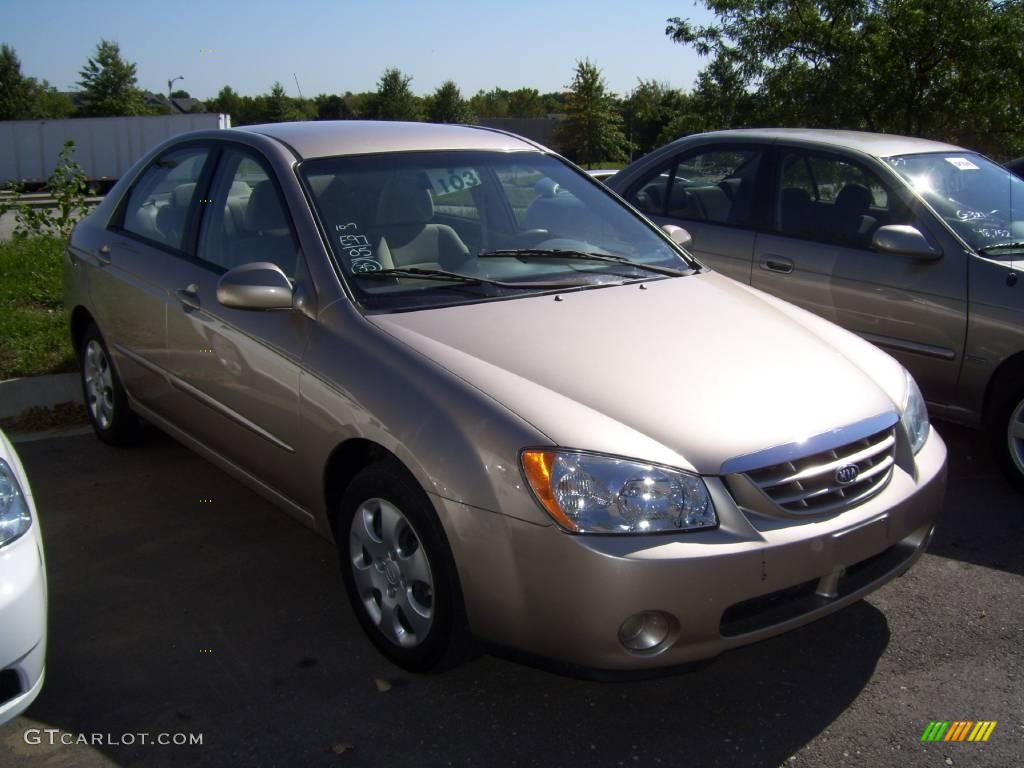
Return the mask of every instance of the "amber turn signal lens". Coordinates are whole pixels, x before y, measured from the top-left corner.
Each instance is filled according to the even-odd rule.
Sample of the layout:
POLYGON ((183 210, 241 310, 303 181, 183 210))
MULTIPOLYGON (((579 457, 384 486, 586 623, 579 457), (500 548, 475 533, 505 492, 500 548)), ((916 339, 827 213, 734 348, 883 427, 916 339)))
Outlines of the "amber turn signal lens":
POLYGON ((551 517, 560 525, 570 531, 577 532, 579 527, 563 513, 556 501, 551 486, 551 476, 556 456, 555 451, 543 450, 527 450, 522 453, 521 459, 524 473, 535 496, 551 517))

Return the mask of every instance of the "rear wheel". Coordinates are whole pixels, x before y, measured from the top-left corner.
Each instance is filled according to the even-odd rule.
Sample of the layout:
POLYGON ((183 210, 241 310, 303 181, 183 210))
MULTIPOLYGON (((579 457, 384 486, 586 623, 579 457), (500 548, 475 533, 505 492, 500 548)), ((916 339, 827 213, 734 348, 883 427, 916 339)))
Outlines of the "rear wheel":
POLYGON ((1024 387, 1018 383, 1015 389, 1007 389, 997 398, 990 430, 997 457, 1008 478, 1019 490, 1024 491, 1024 387))
POLYGON ((335 535, 347 592, 362 628, 379 651, 399 667, 418 672, 454 666, 466 657, 469 641, 458 578, 446 538, 426 495, 403 468, 388 460, 371 465, 358 474, 346 490, 335 523, 335 535))
POLYGON ((90 421, 97 436, 106 443, 113 445, 127 445, 137 441, 141 432, 141 422, 129 406, 127 396, 113 367, 108 349, 96 325, 92 323, 84 333, 79 352, 83 393, 90 421))

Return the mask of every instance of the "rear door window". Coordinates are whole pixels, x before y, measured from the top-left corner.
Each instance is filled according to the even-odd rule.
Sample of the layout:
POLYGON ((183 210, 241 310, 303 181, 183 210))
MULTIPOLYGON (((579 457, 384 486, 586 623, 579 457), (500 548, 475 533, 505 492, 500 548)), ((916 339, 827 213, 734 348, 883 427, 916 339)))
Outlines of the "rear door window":
POLYGON ((671 164, 663 166, 633 186, 627 194, 627 199, 646 213, 683 220, 740 226, 748 226, 751 220, 754 187, 761 156, 760 149, 753 147, 727 147, 713 146, 700 148, 678 156, 671 164))
POLYGON ((187 228, 198 204, 198 183, 209 156, 209 147, 185 147, 167 152, 152 162, 132 187, 123 209, 122 229, 148 241, 178 251, 184 251, 187 228))

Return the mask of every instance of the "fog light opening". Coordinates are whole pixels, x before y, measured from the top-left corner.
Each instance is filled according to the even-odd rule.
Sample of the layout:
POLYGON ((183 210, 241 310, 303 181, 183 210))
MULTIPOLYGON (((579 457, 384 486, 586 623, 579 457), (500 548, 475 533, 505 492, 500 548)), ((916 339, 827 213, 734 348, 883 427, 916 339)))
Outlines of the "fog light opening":
POLYGON ((678 625, 674 617, 662 611, 645 611, 633 615, 626 619, 619 628, 619 641, 626 650, 635 653, 649 654, 658 652, 667 647, 667 642, 674 633, 678 625))

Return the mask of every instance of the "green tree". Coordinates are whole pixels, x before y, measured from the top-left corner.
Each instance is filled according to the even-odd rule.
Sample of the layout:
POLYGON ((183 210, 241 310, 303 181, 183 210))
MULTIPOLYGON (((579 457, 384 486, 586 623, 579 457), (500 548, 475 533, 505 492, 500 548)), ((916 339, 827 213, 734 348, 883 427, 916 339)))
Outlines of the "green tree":
POLYGON ((384 120, 417 121, 422 117, 419 101, 411 91, 410 84, 413 78, 404 74, 397 68, 387 68, 378 82, 378 88, 370 106, 370 115, 373 119, 384 120))
POLYGON ((544 117, 547 111, 543 99, 537 89, 524 87, 511 91, 508 96, 508 113, 509 117, 526 118, 539 118, 544 117))
POLYGON ((372 118, 371 114, 376 97, 376 92, 365 92, 355 93, 347 92, 343 98, 347 108, 351 113, 354 119, 363 119, 372 118))
POLYGON ((351 96, 350 92, 344 96, 333 94, 320 94, 314 97, 312 101, 316 111, 314 119, 319 120, 334 120, 353 119, 355 115, 345 96, 351 96))
POLYGON ((225 85, 220 90, 215 98, 207 100, 206 104, 208 111, 223 114, 227 114, 231 116, 233 123, 240 120, 242 109, 242 97, 229 86, 225 85))
POLYGON ((439 123, 452 123, 467 124, 476 122, 474 116, 456 83, 451 80, 447 80, 440 86, 426 99, 427 115, 430 122, 439 123))
POLYGON ((26 81, 29 103, 28 119, 59 119, 73 116, 76 107, 68 95, 60 92, 44 79, 37 79, 29 76, 26 81))
POLYGON ((604 79, 599 68, 588 60, 578 61, 566 100, 566 119, 558 126, 560 137, 568 153, 579 163, 590 166, 597 161, 617 161, 626 159, 629 153, 629 145, 623 133, 623 118, 616 108, 614 97, 608 93, 604 79))
POLYGON ((86 114, 93 116, 113 116, 145 114, 146 110, 144 106, 141 93, 137 86, 136 64, 125 61, 121 56, 119 46, 116 42, 101 40, 97 46, 95 55, 89 59, 81 71, 79 84, 83 91, 83 98, 86 114))
POLYGON ((560 114, 565 112, 565 104, 566 94, 563 92, 549 92, 541 95, 544 106, 545 114, 550 113, 560 114))
POLYGON ((509 92, 500 88, 495 88, 490 91, 481 90, 469 100, 469 108, 479 117, 488 117, 503 118, 509 116, 509 92))
POLYGON ((266 98, 266 107, 265 118, 267 122, 288 122, 302 119, 302 114, 294 99, 288 96, 281 82, 275 82, 266 98))
POLYGON ((678 129, 693 117, 693 100, 682 91, 655 80, 639 80, 638 84, 623 103, 623 114, 626 125, 627 136, 637 152, 645 154, 667 141, 692 131, 678 129))
POLYGON ((708 69, 717 68, 704 92, 715 113, 710 122, 734 125, 767 123, 816 127, 844 127, 922 136, 956 142, 1002 157, 1024 151, 1024 31, 1024 3, 1018 0, 700 0, 717 18, 703 27, 681 18, 669 18, 666 35, 712 59, 708 69))
POLYGON ((16 238, 26 238, 56 235, 66 240, 76 223, 88 213, 91 208, 85 203, 88 189, 86 174, 73 158, 75 143, 69 140, 65 142, 53 171, 48 178, 46 188, 57 204, 51 207, 33 207, 18 196, 21 191, 15 182, 9 183, 7 189, 14 194, 0 201, 0 215, 14 210, 15 224, 13 234, 16 238))
POLYGON ((28 85, 26 79, 21 72, 21 64, 14 49, 7 44, 3 44, 0 48, 0 120, 20 120, 29 118, 30 101, 28 85))

